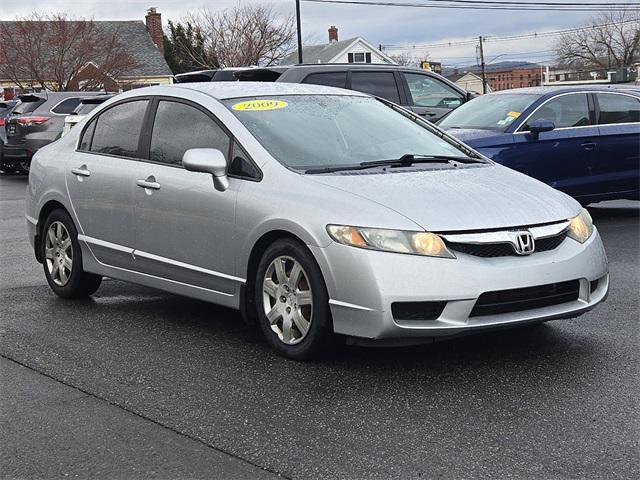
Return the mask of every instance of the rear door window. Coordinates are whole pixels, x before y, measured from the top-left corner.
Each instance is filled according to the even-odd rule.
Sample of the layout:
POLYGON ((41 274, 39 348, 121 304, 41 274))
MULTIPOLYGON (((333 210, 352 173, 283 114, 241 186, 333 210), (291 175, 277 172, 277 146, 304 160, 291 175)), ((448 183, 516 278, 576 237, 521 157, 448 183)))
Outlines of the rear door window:
POLYGON ((381 72, 353 71, 351 75, 351 89, 384 98, 395 103, 400 103, 399 92, 394 73, 392 72, 381 72))
POLYGON ((346 70, 341 72, 334 72, 314 73, 309 75, 304 79, 303 83, 320 85, 336 87, 341 88, 346 88, 347 74, 346 70))
POLYGON ((629 123, 640 122, 640 99, 628 95, 624 95, 609 93, 596 93, 599 109, 598 125, 610 124, 629 123))
POLYGON ((64 100, 55 105, 51 110, 51 112, 56 114, 65 115, 70 114, 80 103, 81 99, 78 97, 72 97, 64 100))
POLYGON ((227 134, 209 115, 194 107, 183 103, 161 100, 158 105, 153 126, 149 160, 174 165, 181 165, 183 155, 188 149, 197 148, 214 148, 220 150, 227 159, 230 146, 230 138, 227 134))
POLYGON ((424 74, 414 73, 404 73, 414 105, 418 106, 429 107, 456 108, 463 103, 463 99, 459 92, 458 92, 443 82, 424 74))
POLYGON ((571 94, 561 95, 550 100, 537 109, 527 120, 525 125, 521 129, 528 132, 530 124, 534 121, 542 119, 552 121, 556 128, 565 128, 587 126, 591 124, 587 96, 587 94, 571 94))
POLYGON ((90 150, 92 152, 133 158, 138 157, 138 145, 148 100, 136 100, 119 104, 104 111, 98 117, 90 150))

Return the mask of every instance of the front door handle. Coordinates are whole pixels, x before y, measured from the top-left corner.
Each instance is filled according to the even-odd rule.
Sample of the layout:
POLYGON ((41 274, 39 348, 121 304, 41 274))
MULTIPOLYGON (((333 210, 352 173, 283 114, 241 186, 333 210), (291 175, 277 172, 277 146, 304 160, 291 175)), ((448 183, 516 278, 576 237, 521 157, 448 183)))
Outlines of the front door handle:
POLYGON ((137 180, 136 184, 140 187, 145 189, 146 191, 147 189, 154 190, 158 190, 162 187, 161 186, 157 181, 156 183, 155 177, 151 176, 150 176, 145 180, 137 180))
POLYGON ((78 168, 74 168, 71 170, 73 174, 79 177, 87 177, 91 175, 91 172, 88 170, 86 165, 82 165, 82 166, 78 168))
POLYGON ((592 150, 596 147, 597 143, 588 141, 581 144, 581 147, 586 150, 592 150))

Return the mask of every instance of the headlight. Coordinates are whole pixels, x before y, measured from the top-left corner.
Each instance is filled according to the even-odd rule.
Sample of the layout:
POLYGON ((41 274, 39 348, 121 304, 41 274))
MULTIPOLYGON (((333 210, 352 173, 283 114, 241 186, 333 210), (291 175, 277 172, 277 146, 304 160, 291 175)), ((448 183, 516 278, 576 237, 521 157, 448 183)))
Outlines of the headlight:
POLYGON ((445 258, 455 258, 454 254, 448 249, 443 241, 438 235, 427 232, 416 232, 384 229, 380 229, 335 225, 328 225, 327 230, 330 236, 338 243, 368 249, 390 252, 420 255, 445 258))
POLYGON ((569 219, 570 223, 568 236, 572 238, 580 243, 584 243, 592 234, 594 230, 592 219, 590 215, 586 209, 582 209, 581 213, 577 216, 569 219))

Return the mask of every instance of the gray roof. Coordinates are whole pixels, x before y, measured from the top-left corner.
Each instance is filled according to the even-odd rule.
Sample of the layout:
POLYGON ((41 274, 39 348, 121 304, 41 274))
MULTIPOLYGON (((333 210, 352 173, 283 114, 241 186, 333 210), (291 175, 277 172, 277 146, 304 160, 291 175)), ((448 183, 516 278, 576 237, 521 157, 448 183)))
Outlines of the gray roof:
MULTIPOLYGON (((327 63, 359 38, 357 37, 354 37, 336 42, 317 45, 313 45, 303 46, 302 50, 304 63, 327 63)), ((296 50, 281 61, 279 65, 290 65, 298 63, 298 51, 296 50)))
MULTIPOLYGON (((115 34, 119 37, 123 47, 129 55, 133 57, 136 64, 136 67, 127 72, 126 76, 138 77, 149 76, 164 76, 173 75, 162 54, 153 42, 148 32, 145 24, 141 21, 94 21, 96 32, 99 36, 107 38, 115 34)), ((16 22, 8 21, 1 21, 0 28, 10 30, 16 22)), ((100 66, 100 59, 95 59, 95 63, 100 66)))

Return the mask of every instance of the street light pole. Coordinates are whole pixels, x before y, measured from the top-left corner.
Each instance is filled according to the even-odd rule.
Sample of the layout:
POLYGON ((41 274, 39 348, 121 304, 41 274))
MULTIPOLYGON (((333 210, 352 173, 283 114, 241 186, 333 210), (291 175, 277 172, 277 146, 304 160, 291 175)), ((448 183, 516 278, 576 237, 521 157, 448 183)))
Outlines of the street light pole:
POLYGON ((296 0, 296 23, 297 33, 298 55, 298 63, 303 64, 302 43, 301 29, 300 10, 300 0, 296 0))
POLYGON ((481 64, 481 70, 483 90, 483 94, 487 94, 487 85, 485 65, 483 46, 483 37, 479 35, 479 49, 481 64))

